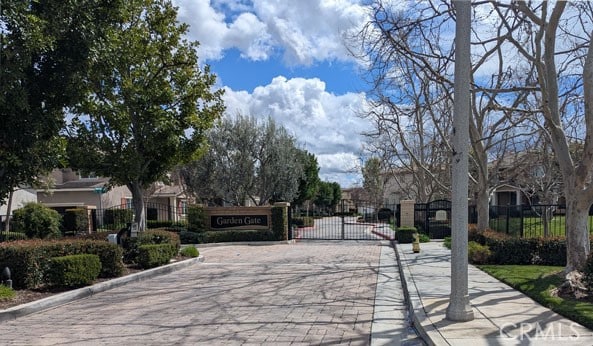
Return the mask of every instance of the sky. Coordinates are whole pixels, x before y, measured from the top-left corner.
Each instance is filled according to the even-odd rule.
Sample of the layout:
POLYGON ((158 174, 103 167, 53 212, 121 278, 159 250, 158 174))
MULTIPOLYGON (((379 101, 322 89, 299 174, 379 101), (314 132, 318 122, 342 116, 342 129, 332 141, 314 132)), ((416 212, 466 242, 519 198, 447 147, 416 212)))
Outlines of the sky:
POLYGON ((276 0, 172 0, 179 9, 179 20, 190 25, 188 37, 200 43, 198 51, 200 63, 210 65, 211 72, 217 75, 217 87, 225 89, 226 117, 240 114, 264 120, 270 117, 283 126, 296 138, 299 146, 316 156, 320 169, 320 178, 324 181, 337 182, 344 188, 361 185, 360 160, 364 144, 362 133, 371 130, 371 123, 361 117, 366 103, 365 91, 368 87, 361 76, 361 64, 353 58, 346 47, 354 42, 348 39, 365 25, 368 11, 360 0, 300 0, 296 1, 276 0))

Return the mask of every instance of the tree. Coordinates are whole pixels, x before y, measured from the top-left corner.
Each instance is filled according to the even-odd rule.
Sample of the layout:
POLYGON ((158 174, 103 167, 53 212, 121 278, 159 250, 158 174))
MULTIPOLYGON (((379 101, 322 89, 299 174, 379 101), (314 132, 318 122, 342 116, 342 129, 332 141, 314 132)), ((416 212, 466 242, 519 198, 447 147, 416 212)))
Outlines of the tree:
POLYGON ((222 90, 212 91, 215 80, 208 67, 200 68, 196 51, 198 43, 186 41, 183 37, 188 32, 188 25, 177 23, 177 12, 169 0, 142 0, 125 3, 126 17, 107 33, 107 43, 98 49, 99 63, 93 65, 85 86, 89 93, 88 97, 73 108, 75 115, 68 132, 69 138, 68 154, 72 167, 88 170, 110 178, 111 183, 125 185, 131 190, 136 220, 140 230, 144 230, 146 223, 143 191, 153 182, 160 180, 178 164, 196 158, 205 147, 205 133, 222 113, 224 109, 221 99, 222 90))
POLYGON ((208 134, 209 147, 207 153, 201 158, 182 167, 181 173, 188 190, 199 199, 216 204, 229 203, 235 205, 244 205, 249 201, 257 205, 262 205, 275 201, 293 201, 299 192, 299 183, 304 176, 303 171, 302 151, 296 147, 296 141, 282 126, 278 126, 271 118, 261 124, 253 117, 239 115, 234 118, 223 118, 208 134))
POLYGON ((335 182, 328 182, 322 181, 320 183, 318 192, 315 198, 315 205, 324 209, 328 212, 335 209, 341 199, 341 188, 339 184, 335 182))
POLYGON ((298 150, 298 156, 303 168, 303 176, 299 180, 298 196, 293 201, 296 205, 300 205, 314 198, 318 190, 320 182, 319 173, 319 168, 317 160, 314 154, 310 153, 305 150, 298 150))
POLYGON ((96 47, 104 43, 104 31, 120 16, 121 0, 81 0, 77 1, 51 0, 3 1, 0 6, 0 117, 2 125, 0 129, 0 203, 17 187, 24 184, 33 184, 39 176, 50 171, 62 162, 65 145, 58 135, 64 124, 64 109, 76 103, 84 94, 82 84, 89 67, 96 58, 94 54, 96 47))
POLYGON ((384 188, 385 182, 383 178, 383 170, 380 158, 372 157, 366 161, 362 170, 363 182, 363 187, 371 198, 371 202, 373 203, 376 208, 383 202, 384 188))
POLYGON ((593 48, 591 44, 593 17, 593 5, 588 2, 569 3, 564 1, 552 2, 497 4, 495 8, 503 23, 518 22, 517 28, 504 38, 512 44, 525 64, 533 65, 538 90, 534 91, 532 101, 537 107, 540 122, 551 142, 562 176, 566 206, 567 252, 567 265, 564 271, 568 273, 583 268, 590 251, 588 224, 588 213, 593 200, 593 48), (570 138, 578 138, 582 143, 582 149, 571 153, 570 138))
MULTIPOLYGON (((368 115, 376 125, 376 132, 371 134, 374 141, 373 149, 389 164, 395 178, 401 173, 412 176, 420 199, 450 190, 450 162, 453 150, 449 144, 452 130, 451 119, 453 99, 453 78, 454 48, 452 30, 455 18, 450 3, 438 1, 424 1, 395 6, 385 1, 377 0, 372 2, 372 18, 356 38, 362 47, 363 54, 359 56, 368 63, 371 89, 371 108, 368 115)), ((478 209, 478 228, 488 228, 488 202, 494 184, 489 174, 489 165, 507 142, 520 140, 529 136, 522 126, 527 114, 513 113, 513 109, 522 102, 532 89, 520 76, 532 77, 533 70, 505 60, 505 41, 501 38, 516 27, 486 20, 476 15, 475 26, 481 29, 474 31, 472 39, 475 54, 472 60, 472 102, 470 122, 471 149, 473 169, 471 179, 478 209)), ((485 2, 478 5, 490 10, 490 2, 485 2)))

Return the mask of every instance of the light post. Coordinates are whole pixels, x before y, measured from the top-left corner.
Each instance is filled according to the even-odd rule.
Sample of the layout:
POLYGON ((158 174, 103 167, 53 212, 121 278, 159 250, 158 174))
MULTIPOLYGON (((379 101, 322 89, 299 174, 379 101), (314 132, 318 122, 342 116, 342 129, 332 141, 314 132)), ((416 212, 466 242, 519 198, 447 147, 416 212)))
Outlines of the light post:
POLYGON ((468 234, 467 230, 468 218, 468 175, 469 141, 470 89, 470 79, 471 63, 470 54, 471 2, 466 0, 457 0, 453 2, 456 14, 454 90, 454 110, 452 148, 453 152, 452 159, 452 225, 451 270, 451 287, 450 302, 446 312, 447 319, 454 321, 469 321, 475 318, 469 302, 468 287, 468 234))

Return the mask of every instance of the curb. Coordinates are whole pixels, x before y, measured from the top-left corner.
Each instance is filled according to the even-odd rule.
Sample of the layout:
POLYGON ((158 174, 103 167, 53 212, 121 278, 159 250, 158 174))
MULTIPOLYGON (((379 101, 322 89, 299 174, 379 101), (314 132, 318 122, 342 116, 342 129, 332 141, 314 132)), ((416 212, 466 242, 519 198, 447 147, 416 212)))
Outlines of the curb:
POLYGON ((406 301, 408 302, 408 308, 412 319, 412 323, 417 332, 420 337, 427 345, 431 346, 450 345, 434 327, 427 316, 419 294, 415 284, 413 276, 408 266, 402 266, 401 257, 405 257, 405 255, 399 244, 394 241, 390 241, 395 250, 398 265, 404 293, 406 301))
POLYGON ((204 262, 204 255, 198 257, 185 260, 154 268, 92 285, 54 295, 46 298, 13 307, 0 311, 0 322, 17 319, 17 318, 71 302, 79 299, 88 297, 98 293, 122 286, 131 282, 139 281, 175 271, 200 262, 204 262))

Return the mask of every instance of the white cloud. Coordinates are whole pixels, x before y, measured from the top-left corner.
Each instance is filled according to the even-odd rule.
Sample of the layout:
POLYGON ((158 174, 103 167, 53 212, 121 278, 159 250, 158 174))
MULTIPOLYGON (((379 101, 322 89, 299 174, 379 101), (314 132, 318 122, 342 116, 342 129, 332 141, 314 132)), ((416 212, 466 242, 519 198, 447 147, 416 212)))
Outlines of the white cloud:
POLYGON ((243 57, 253 60, 268 60, 276 50, 282 52, 285 63, 289 65, 309 65, 317 61, 333 60, 352 61, 344 45, 344 35, 349 32, 357 32, 366 20, 366 8, 356 0, 336 0, 330 1, 308 0, 293 1, 275 0, 255 0, 251 2, 234 2, 226 0, 175 0, 175 4, 179 7, 179 20, 190 24, 189 38, 200 42, 199 52, 201 60, 215 60, 223 58, 225 49, 235 48, 239 50, 243 57))
POLYGON ((273 79, 270 84, 255 88, 252 94, 245 91, 236 91, 226 88, 224 99, 228 115, 242 114, 263 118, 271 117, 296 137, 303 148, 316 155, 320 168, 321 179, 339 182, 342 186, 349 186, 358 180, 352 172, 358 164, 359 153, 362 149, 363 140, 361 133, 370 129, 370 124, 365 120, 358 117, 365 105, 365 96, 361 93, 347 93, 343 95, 335 95, 325 90, 325 83, 315 78, 311 79, 295 78, 289 80, 281 76, 273 79))

